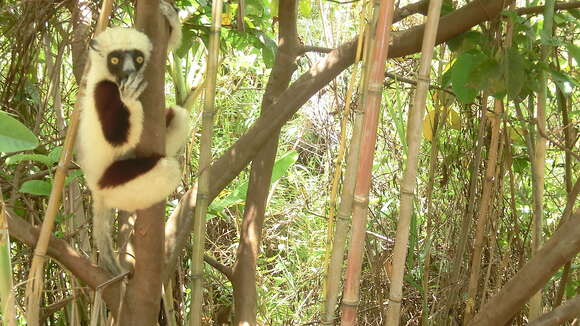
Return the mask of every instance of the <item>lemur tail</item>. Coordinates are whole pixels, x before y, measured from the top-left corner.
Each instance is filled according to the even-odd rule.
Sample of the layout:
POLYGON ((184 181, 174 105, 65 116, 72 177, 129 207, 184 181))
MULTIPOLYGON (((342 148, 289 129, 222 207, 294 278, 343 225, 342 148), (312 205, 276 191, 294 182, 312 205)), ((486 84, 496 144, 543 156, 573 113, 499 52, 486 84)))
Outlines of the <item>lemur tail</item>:
POLYGON ((99 265, 103 267, 114 275, 117 275, 123 272, 113 248, 112 237, 112 226, 113 216, 112 209, 105 206, 102 199, 98 198, 94 198, 93 209, 93 236, 94 244, 99 251, 100 256, 99 265))

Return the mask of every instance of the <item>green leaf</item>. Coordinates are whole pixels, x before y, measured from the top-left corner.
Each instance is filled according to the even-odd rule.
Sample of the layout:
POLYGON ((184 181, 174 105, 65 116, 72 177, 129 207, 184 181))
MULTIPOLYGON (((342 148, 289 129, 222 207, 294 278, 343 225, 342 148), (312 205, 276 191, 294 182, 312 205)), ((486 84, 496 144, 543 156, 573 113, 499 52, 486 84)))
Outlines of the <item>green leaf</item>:
POLYGON ((571 43, 570 44, 566 44, 566 46, 569 52, 569 56, 570 54, 574 59, 576 61, 576 65, 579 65, 580 63, 580 48, 577 46, 571 43))
POLYGON ((311 18, 312 14, 312 5, 311 0, 300 0, 299 7, 299 9, 300 15, 306 18, 311 18))
POLYGON ((297 162, 299 155, 297 151, 291 151, 286 153, 276 161, 273 167, 271 182, 272 183, 278 180, 285 175, 288 170, 293 164, 297 162))
POLYGON ((50 182, 39 180, 29 180, 31 181, 27 181, 22 184, 20 189, 18 190, 22 193, 25 193, 34 195, 45 196, 49 196, 51 191, 52 186, 50 182))
POLYGON ((83 174, 82 170, 78 169, 76 169, 69 172, 65 180, 65 186, 67 186, 74 180, 82 176, 83 174))
POLYGON ((485 56, 479 51, 472 50, 459 55, 453 66, 453 70, 451 76, 452 88, 460 101, 465 104, 471 103, 480 90, 467 86, 470 84, 472 77, 472 73, 477 66, 485 60, 485 56))
POLYGON ((39 154, 18 154, 8 158, 6 161, 7 164, 10 165, 19 163, 23 161, 30 161, 39 162, 44 164, 49 167, 51 167, 52 166, 54 162, 48 157, 50 156, 39 154))
POLYGON ((58 146, 51 150, 51 151, 48 155, 48 156, 53 163, 58 163, 60 159, 61 153, 63 148, 62 146, 58 146))
POLYGON ((0 152, 8 153, 34 149, 38 146, 38 140, 34 134, 25 126, 17 120, 7 114, 7 113, 0 111, 0 152))
MULTIPOLYGON (((234 191, 221 199, 214 200, 209 207, 210 212, 218 213, 224 210, 224 209, 244 202, 246 198, 248 186, 248 182, 244 182, 236 187, 234 191)), ((285 175, 288 170, 297 160, 299 154, 295 151, 291 151, 286 153, 275 162, 273 168, 271 180, 271 184, 275 182, 285 175)))
POLYGON ((525 65, 523 57, 519 54, 517 50, 511 47, 507 52, 504 58, 502 68, 505 79, 507 86, 507 92, 510 98, 513 99, 517 98, 523 88, 526 77, 525 70, 525 65))
POLYGON ((577 81, 573 79, 568 75, 554 69, 550 67, 546 67, 547 71, 551 74, 552 79, 559 89, 566 94, 572 94, 573 88, 579 86, 577 81))

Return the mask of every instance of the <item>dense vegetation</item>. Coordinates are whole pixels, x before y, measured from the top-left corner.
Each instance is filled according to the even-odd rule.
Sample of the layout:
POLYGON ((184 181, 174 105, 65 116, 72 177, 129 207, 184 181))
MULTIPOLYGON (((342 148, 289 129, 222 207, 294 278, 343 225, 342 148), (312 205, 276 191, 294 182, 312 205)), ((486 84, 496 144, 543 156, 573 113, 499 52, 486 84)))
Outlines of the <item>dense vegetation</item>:
MULTIPOLYGON (((523 1, 469 25, 470 17, 456 17, 455 23, 466 31, 455 37, 445 36, 435 50, 422 132, 416 188, 405 267, 401 320, 402 325, 455 325, 463 323, 468 309, 478 313, 514 277, 566 220, 578 220, 577 201, 580 173, 578 64, 580 60, 580 2, 558 3, 553 13, 544 14, 544 3, 523 1), (471 295, 468 283, 478 245, 481 264, 475 278, 475 295, 471 295), (546 21, 553 22, 553 35, 545 30, 546 21), (537 112, 545 96, 544 115, 537 112)), ((287 0, 226 2, 223 9, 212 154, 216 161, 244 135, 269 108, 280 108, 305 85, 315 92, 281 128, 276 157, 266 188, 266 205, 256 266, 257 318, 258 325, 293 325, 318 324, 322 318, 329 250, 328 216, 334 171, 345 167, 335 159, 342 145, 341 126, 349 82, 355 84, 345 131, 350 140, 356 113, 362 110, 364 64, 352 64, 360 22, 372 22, 372 13, 363 2, 298 0, 295 47, 290 54, 278 51, 278 35, 284 33, 287 0), (321 87, 301 82, 328 72, 315 64, 335 55, 338 76, 321 87), (287 74, 290 85, 271 98, 273 78, 287 74), (297 59, 284 63, 284 56, 297 59)), ((36 239, 32 227, 42 225, 86 59, 86 45, 96 25, 101 3, 81 0, 3 1, 0 13, 0 191, 11 237, 8 250, 0 243, 3 285, 13 283, 19 325, 25 325, 26 289, 36 239)), ((426 0, 417 5, 400 2, 393 26, 394 40, 387 63, 374 159, 360 288, 359 325, 383 325, 393 270, 393 255, 399 214, 400 184, 407 159, 407 118, 417 82, 416 73, 421 54, 398 46, 411 37, 426 11, 426 0)), ((69 170, 53 235, 71 245, 53 244, 47 255, 53 257, 45 267, 40 317, 48 325, 88 325, 95 307, 93 285, 79 275, 74 261, 58 248, 74 248, 82 256, 95 260, 90 234, 91 196, 74 161, 69 170)), ((203 301, 203 324, 210 325, 233 323, 235 290, 240 276, 240 246, 248 239, 241 230, 252 201, 250 168, 245 161, 243 170, 225 187, 209 205, 207 217, 203 301)), ((211 17, 211 1, 176 0, 183 20, 183 43, 177 51, 168 55, 165 80, 165 102, 177 103, 190 110, 194 123, 191 140, 184 152, 182 184, 164 208, 170 216, 180 200, 197 182, 202 108, 211 17)), ((188 242, 178 254, 176 268, 165 280, 164 306, 159 317, 161 325, 186 325, 190 317, 192 248, 188 242)), ((545 313, 580 295, 580 263, 576 254, 555 273, 544 271, 540 308, 545 313)), ((115 1, 110 26, 133 26, 136 13, 133 1, 115 1)), ((533 302, 515 310, 509 324, 522 325, 533 319, 533 302)), ((459 12, 467 3, 444 2, 441 16, 459 12)), ((129 236, 122 228, 130 218, 119 213, 119 244, 129 236)), ((86 278, 104 277, 96 268, 86 270, 86 278)), ((240 147, 255 156, 259 148, 240 147)), ((112 294, 103 293, 107 305, 112 294)), ((483 7, 494 1, 481 1, 483 7)))

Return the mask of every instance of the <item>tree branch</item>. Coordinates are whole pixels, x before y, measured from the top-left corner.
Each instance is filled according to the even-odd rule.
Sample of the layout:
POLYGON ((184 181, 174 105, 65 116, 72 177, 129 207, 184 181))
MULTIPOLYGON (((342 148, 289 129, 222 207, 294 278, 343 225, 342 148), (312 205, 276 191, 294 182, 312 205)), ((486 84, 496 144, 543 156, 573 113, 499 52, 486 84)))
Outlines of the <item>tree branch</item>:
MULTIPOLYGON (((247 165, 268 140, 285 124, 304 103, 348 67, 354 63, 357 37, 332 51, 294 82, 278 99, 254 124, 244 135, 214 162, 210 168, 211 179, 210 192, 210 201, 214 199, 247 165)), ((501 0, 476 0, 442 18, 439 25, 437 37, 437 43, 441 43, 468 30, 472 27, 497 16, 501 10, 512 2, 501 0)), ((420 49, 424 24, 402 32, 394 39, 389 52, 389 57, 394 58, 416 53, 420 49)), ((190 230, 192 219, 187 217, 192 216, 195 205, 195 201, 188 199, 181 201, 176 211, 168 223, 168 228, 190 230), (179 222, 183 225, 172 224, 179 222)), ((164 282, 172 274, 177 255, 174 251, 179 253, 184 247, 188 236, 182 236, 167 244, 166 252, 171 253, 164 272, 164 282)), ((184 197, 190 198, 192 192, 188 191, 184 197)))
POLYGON ((503 325, 525 304, 527 300, 543 286, 557 269, 576 255, 580 249, 580 211, 576 211, 552 236, 536 254, 520 270, 500 291, 497 295, 492 298, 480 311, 474 318, 470 326, 487 325, 503 325))
MULTIPOLYGON (((545 6, 537 6, 533 7, 521 8, 516 9, 517 14, 520 15, 530 15, 543 13, 545 6)), ((555 10, 568 10, 578 8, 580 8, 580 1, 576 1, 572 2, 557 2, 555 5, 555 10)))

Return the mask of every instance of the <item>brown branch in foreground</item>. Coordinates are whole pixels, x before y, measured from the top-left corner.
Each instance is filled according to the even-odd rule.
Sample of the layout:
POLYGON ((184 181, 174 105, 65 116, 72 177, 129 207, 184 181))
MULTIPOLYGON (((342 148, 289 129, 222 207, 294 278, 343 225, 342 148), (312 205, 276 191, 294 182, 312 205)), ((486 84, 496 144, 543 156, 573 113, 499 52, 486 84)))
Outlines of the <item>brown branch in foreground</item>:
POLYGON ((514 314, 518 312, 530 297, 540 289, 561 266, 575 256, 580 250, 580 211, 576 211, 552 236, 544 245, 502 289, 499 293, 488 302, 474 318, 470 326, 497 325, 504 325, 514 314))
POLYGON ((578 295, 573 298, 568 300, 562 305, 556 308, 550 312, 543 315, 539 318, 535 320, 528 324, 528 326, 552 326, 563 325, 564 323, 573 319, 576 317, 580 317, 580 295, 578 295))
MULTIPOLYGON (((295 81, 278 99, 254 124, 238 141, 217 159, 210 168, 211 179, 210 192, 210 201, 214 198, 246 167, 249 162, 263 146, 293 115, 304 103, 354 62, 357 40, 357 37, 343 44, 331 52, 295 81)), ((476 0, 446 16, 441 18, 437 38, 437 43, 441 43, 468 30, 472 27, 496 16, 511 1, 495 0, 476 0)), ((176 238, 167 240, 166 247, 166 259, 167 265, 164 271, 164 281, 172 274, 176 261, 177 254, 185 247, 189 233, 180 230, 190 230, 192 221, 188 217, 192 215, 195 203, 189 190, 167 223, 167 227, 176 238)), ((397 35, 393 42, 389 51, 389 57, 394 58, 416 53, 420 49, 424 26, 422 25, 410 29, 397 35)))
MULTIPOLYGON (((533 6, 535 7, 521 8, 516 9, 516 14, 521 15, 538 14, 543 13, 545 6, 533 6)), ((555 10, 568 10, 578 8, 580 8, 580 1, 576 1, 572 2, 557 2, 555 5, 555 10)))
POLYGON ((42 309, 42 314, 40 319, 41 319, 42 324, 45 324, 47 318, 51 315, 57 312, 67 305, 70 302, 75 299, 76 299, 76 295, 75 295, 68 297, 58 302, 52 304, 43 308, 42 309))
POLYGON ((208 255, 204 255, 204 261, 217 270, 226 276, 231 283, 233 278, 233 273, 232 269, 228 266, 224 265, 219 262, 214 258, 208 255))
MULTIPOLYGON (((51 257, 59 262, 77 277, 81 281, 93 289, 109 280, 112 276, 96 265, 91 263, 87 258, 82 256, 64 240, 58 239, 53 236, 50 240, 47 254, 51 257)), ((39 233, 39 229, 31 225, 23 219, 16 217, 9 211, 7 211, 10 236, 15 238, 31 247, 35 246, 39 233)), ((105 302, 118 303, 120 290, 118 283, 109 286, 104 289, 102 295, 105 302)), ((116 307, 119 305, 112 305, 112 311, 116 314, 116 307)))
MULTIPOLYGON (((353 63, 356 50, 356 36, 353 40, 345 43, 331 52, 297 80, 283 93, 281 97, 247 132, 210 167, 212 178, 210 197, 212 199, 231 182, 256 154, 265 142, 312 96, 353 63)), ((502 0, 476 0, 465 6, 442 18, 438 32, 438 44, 445 41, 468 30, 472 27, 496 16, 509 3, 502 0)), ((166 265, 163 271, 163 281, 167 279, 173 272, 178 254, 185 247, 191 226, 191 215, 195 206, 195 188, 188 191, 167 223, 166 234, 173 234, 174 238, 166 238, 166 265)), ((47 254, 57 260, 82 281, 93 289, 110 278, 108 274, 82 256, 66 243, 53 237, 50 242, 47 254)), ((419 26, 401 33, 394 39, 389 52, 390 57, 398 57, 415 53, 419 50, 423 28, 419 26)), ((38 230, 23 219, 8 217, 10 235, 30 246, 34 246, 38 235, 38 230)), ((103 297, 115 314, 118 304, 119 288, 116 283, 104 289, 103 297)))

